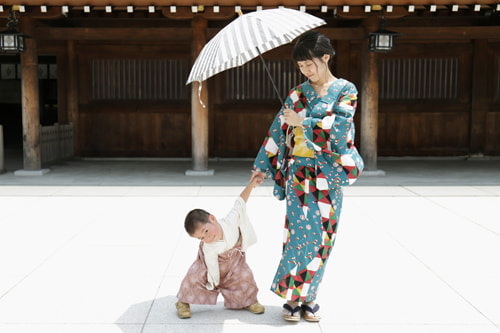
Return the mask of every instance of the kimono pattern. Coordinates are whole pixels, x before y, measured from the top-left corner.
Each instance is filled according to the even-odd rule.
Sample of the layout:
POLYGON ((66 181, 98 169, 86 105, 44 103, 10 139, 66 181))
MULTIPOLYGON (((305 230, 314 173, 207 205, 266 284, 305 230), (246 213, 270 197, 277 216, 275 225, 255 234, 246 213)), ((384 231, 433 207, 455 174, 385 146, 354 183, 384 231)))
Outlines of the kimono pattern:
POLYGON ((275 181, 274 194, 278 200, 286 200, 286 213, 283 237, 283 253, 271 287, 271 291, 288 300, 306 302, 315 300, 318 287, 324 273, 325 265, 333 247, 342 205, 342 186, 353 184, 362 171, 364 164, 354 144, 355 132, 353 118, 356 109, 357 97, 357 88, 351 83, 343 79, 336 79, 330 86, 326 95, 321 98, 307 81, 291 90, 284 104, 303 117, 303 135, 308 148, 314 151, 313 157, 293 156, 293 128, 285 123, 282 109, 278 112, 260 149, 253 166, 254 170, 264 172, 275 181))

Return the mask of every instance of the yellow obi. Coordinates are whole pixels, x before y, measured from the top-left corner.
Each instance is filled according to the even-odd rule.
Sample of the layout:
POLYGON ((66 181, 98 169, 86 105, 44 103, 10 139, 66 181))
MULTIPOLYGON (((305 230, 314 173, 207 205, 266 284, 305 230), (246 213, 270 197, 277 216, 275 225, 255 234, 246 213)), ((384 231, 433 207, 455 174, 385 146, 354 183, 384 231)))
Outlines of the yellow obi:
POLYGON ((298 127, 294 127, 294 145, 292 153, 293 156, 306 157, 314 158, 315 156, 314 150, 307 147, 306 140, 303 133, 303 128, 300 126, 296 126, 298 127))

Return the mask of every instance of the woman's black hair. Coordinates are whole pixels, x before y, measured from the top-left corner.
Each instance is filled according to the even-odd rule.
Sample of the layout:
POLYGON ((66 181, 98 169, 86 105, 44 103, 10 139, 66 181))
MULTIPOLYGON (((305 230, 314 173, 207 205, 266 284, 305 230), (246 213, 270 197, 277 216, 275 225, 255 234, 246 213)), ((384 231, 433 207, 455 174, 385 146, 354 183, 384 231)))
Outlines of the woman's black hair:
POLYGON ((306 32, 299 37, 294 47, 292 57, 295 62, 308 60, 312 60, 314 58, 321 58, 323 55, 328 54, 330 55, 330 61, 332 60, 334 55, 335 55, 335 51, 332 46, 329 38, 321 34, 315 30, 311 30, 306 32))

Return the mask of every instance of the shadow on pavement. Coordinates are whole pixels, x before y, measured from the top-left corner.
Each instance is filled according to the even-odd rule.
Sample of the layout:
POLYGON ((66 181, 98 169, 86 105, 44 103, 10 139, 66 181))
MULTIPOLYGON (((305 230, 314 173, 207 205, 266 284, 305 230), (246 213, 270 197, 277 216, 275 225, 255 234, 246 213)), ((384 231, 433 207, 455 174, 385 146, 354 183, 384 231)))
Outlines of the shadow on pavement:
POLYGON ((131 305, 115 323, 124 333, 130 333, 138 325, 142 325, 142 331, 146 332, 151 330, 155 332, 190 332, 219 333, 224 331, 229 326, 233 326, 236 330, 240 324, 243 330, 246 324, 258 325, 257 327, 267 326, 274 328, 290 326, 296 326, 298 323, 289 323, 283 320, 281 312, 281 307, 265 305, 266 311, 262 314, 254 314, 247 310, 234 310, 224 308, 223 301, 218 301, 216 305, 191 305, 192 318, 186 319, 178 319, 175 304, 178 299, 174 296, 167 296, 131 305))

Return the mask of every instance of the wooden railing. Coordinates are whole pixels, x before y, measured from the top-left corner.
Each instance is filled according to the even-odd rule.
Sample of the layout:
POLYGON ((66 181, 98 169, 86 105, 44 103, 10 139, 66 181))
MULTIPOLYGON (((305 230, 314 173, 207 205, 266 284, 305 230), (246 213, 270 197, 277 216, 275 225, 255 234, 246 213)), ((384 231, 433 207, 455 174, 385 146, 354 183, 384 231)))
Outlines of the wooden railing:
POLYGON ((126 100, 188 100, 190 96, 190 91, 185 83, 189 72, 188 63, 186 59, 92 59, 91 68, 92 77, 91 81, 92 87, 92 100, 126 100))
POLYGON ((428 99, 443 100, 457 99, 459 94, 458 87, 458 78, 460 70, 460 62, 458 58, 454 57, 436 57, 432 58, 404 58, 382 59, 379 77, 380 81, 379 95, 381 100, 424 100, 428 99))
MULTIPOLYGON (((270 79, 261 60, 258 58, 242 66, 230 69, 224 72, 226 85, 224 90, 225 100, 230 102, 239 101, 263 101, 276 100, 276 96, 270 79)), ((270 74, 274 81, 281 96, 285 98, 291 88, 306 80, 292 60, 284 59, 280 60, 266 60, 270 74)))
POLYGON ((41 150, 41 155, 42 165, 47 165, 59 162, 70 158, 74 156, 73 143, 73 123, 61 125, 57 123, 51 126, 41 126, 40 134, 41 150))

